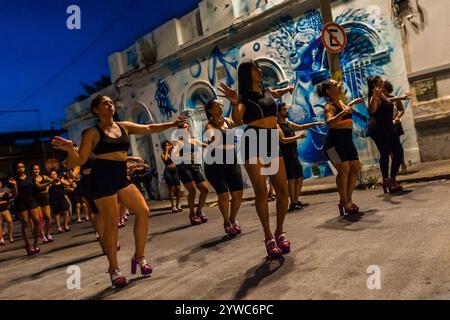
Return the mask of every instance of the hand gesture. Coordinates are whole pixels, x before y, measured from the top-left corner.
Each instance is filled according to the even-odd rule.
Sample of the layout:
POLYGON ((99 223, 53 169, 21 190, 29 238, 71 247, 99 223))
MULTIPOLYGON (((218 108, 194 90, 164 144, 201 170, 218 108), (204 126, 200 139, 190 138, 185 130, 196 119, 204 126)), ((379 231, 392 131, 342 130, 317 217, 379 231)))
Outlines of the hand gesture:
POLYGON ((375 87, 372 93, 374 98, 376 98, 376 99, 380 97, 383 91, 383 88, 379 87, 375 87))
POLYGON ((306 138, 307 133, 304 131, 302 131, 297 135, 299 139, 303 139, 306 138))
POLYGON ((355 104, 359 104, 364 102, 362 98, 358 97, 360 98, 357 98, 350 102, 352 103, 350 103, 351 105, 355 104))
POLYGON ((229 100, 233 105, 237 105, 239 102, 239 97, 235 89, 232 88, 226 85, 225 83, 221 82, 220 82, 218 90, 220 94, 217 96, 222 97, 223 97, 229 100))
POLYGON ((293 92, 295 88, 295 84, 291 83, 290 82, 287 88, 288 92, 292 93, 293 92))
POLYGON ((185 115, 180 115, 174 122, 174 124, 176 127, 180 127, 186 123, 187 121, 187 117, 185 115))
POLYGON ((17 184, 16 180, 12 177, 9 177, 8 180, 9 184, 13 185, 13 186, 17 185, 17 184))
POLYGON ((70 140, 57 136, 56 136, 52 139, 51 144, 54 149, 62 150, 67 152, 71 150, 73 147, 73 142, 70 140))
POLYGON ((351 114, 353 112, 353 108, 350 106, 345 106, 342 111, 344 114, 351 114))
POLYGON ((408 91, 402 96, 402 100, 409 100, 412 94, 410 91, 408 91))

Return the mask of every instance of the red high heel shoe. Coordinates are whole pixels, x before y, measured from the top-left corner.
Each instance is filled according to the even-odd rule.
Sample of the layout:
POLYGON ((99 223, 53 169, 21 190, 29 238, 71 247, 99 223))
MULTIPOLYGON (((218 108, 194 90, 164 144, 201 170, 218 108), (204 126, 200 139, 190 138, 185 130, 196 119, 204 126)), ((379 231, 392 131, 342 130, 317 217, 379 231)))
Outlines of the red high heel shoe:
POLYGON ((280 248, 278 247, 276 242, 274 238, 268 240, 267 241, 266 239, 265 244, 269 260, 270 259, 274 259, 281 256, 282 254, 282 252, 280 248))
POLYGON ((147 263, 145 257, 135 258, 134 256, 131 260, 131 274, 136 274, 137 266, 139 265, 141 271, 141 275, 146 276, 150 275, 152 273, 153 269, 153 267, 147 263))
POLYGON ((125 287, 127 285, 127 281, 126 279, 120 271, 121 270, 110 270, 109 272, 111 280, 111 282, 114 287, 121 288, 125 287))
POLYGON ((232 225, 239 235, 240 233, 241 235, 242 230, 240 226, 236 220, 235 222, 231 222, 232 225))
POLYGON ((202 224, 202 222, 200 218, 201 217, 194 216, 196 217, 189 217, 191 224, 192 225, 198 225, 202 224))
POLYGON ((383 190, 385 194, 391 194, 396 192, 397 191, 393 185, 392 180, 387 178, 383 180, 383 190))
POLYGON ((396 193, 397 192, 402 191, 403 189, 403 187, 397 182, 395 178, 391 178, 391 182, 392 186, 396 193))
POLYGON ((340 202, 338 203, 338 207, 340 214, 340 216, 344 216, 346 214, 350 215, 359 213, 359 207, 353 204, 351 208, 350 209, 346 209, 344 205, 340 202))
POLYGON ((225 232, 226 233, 231 236, 234 236, 238 234, 238 232, 230 222, 227 226, 227 224, 224 224, 224 228, 225 232))
POLYGON ((276 243, 279 248, 282 252, 284 254, 288 254, 290 251, 290 242, 286 239, 285 234, 285 232, 283 232, 279 234, 275 234, 276 243))
POLYGON ((208 217, 203 213, 199 214, 201 215, 197 215, 198 219, 199 217, 201 221, 201 223, 206 223, 208 221, 208 217))

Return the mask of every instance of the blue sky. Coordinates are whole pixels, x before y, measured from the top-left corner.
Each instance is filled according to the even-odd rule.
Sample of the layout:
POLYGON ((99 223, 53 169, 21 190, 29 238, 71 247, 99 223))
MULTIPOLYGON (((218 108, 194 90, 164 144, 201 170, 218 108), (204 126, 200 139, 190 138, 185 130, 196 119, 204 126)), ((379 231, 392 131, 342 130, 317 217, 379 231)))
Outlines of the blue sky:
POLYGON ((0 1, 0 30, 1 34, 0 83, 1 92, 0 107, 0 132, 39 130, 36 112, 6 113, 1 111, 10 110, 38 109, 43 129, 49 129, 52 121, 64 120, 66 107, 74 101, 74 97, 84 93, 80 82, 91 83, 99 79, 101 74, 110 75, 107 60, 108 54, 125 49, 137 39, 171 18, 182 16, 197 7, 199 0, 90 0, 40 0, 36 1, 14 0, 0 1), (67 30, 66 21, 69 15, 66 11, 67 7, 74 4, 81 8, 81 30, 67 30), (54 80, 43 87, 50 79, 54 80))

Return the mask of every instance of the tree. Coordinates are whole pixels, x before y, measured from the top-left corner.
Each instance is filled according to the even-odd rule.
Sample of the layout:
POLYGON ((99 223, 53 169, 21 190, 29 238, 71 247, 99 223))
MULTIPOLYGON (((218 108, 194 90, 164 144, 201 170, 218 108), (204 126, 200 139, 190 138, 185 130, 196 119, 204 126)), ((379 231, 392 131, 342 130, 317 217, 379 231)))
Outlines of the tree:
POLYGON ((75 101, 79 102, 84 100, 88 98, 93 94, 111 85, 111 81, 109 77, 105 75, 101 75, 100 79, 96 81, 91 84, 87 84, 83 82, 80 83, 83 88, 85 92, 85 93, 75 97, 75 101))

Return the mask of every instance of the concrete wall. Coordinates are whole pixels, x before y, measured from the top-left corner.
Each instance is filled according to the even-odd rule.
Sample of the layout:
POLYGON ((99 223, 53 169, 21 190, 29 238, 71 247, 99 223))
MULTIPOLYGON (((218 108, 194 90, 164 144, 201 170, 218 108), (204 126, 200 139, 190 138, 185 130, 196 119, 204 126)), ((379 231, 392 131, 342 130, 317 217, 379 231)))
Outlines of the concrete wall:
POLYGON ((450 9, 450 1, 420 0, 416 1, 410 1, 410 11, 406 10, 405 14, 413 14, 412 20, 405 20, 405 27, 402 31, 403 38, 405 45, 405 59, 407 67, 408 76, 413 93, 419 94, 419 90, 416 90, 416 84, 424 79, 434 79, 436 91, 432 94, 423 96, 414 96, 412 100, 413 112, 416 126, 421 157, 422 161, 428 161, 446 159, 450 159, 450 130, 448 125, 450 121, 450 27, 450 20, 448 16, 450 9))

